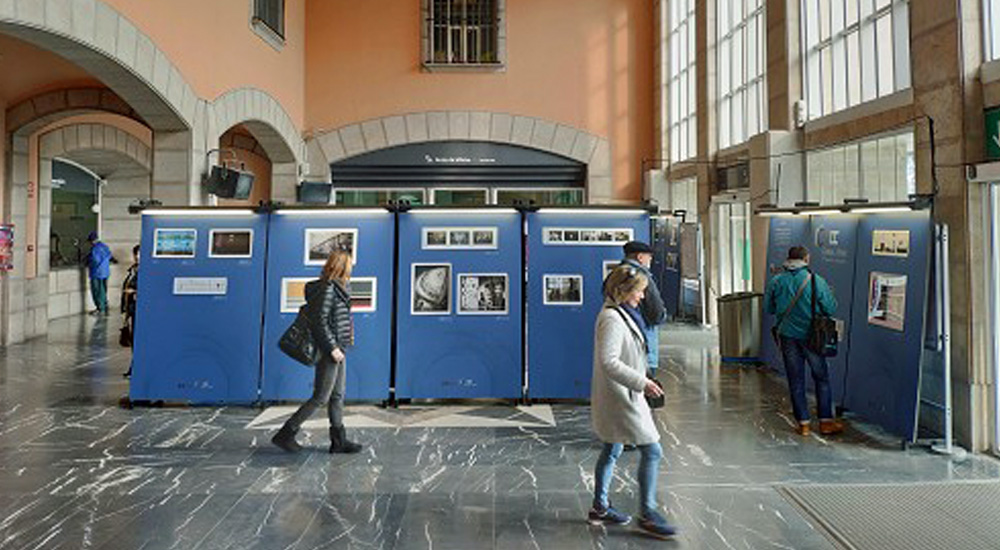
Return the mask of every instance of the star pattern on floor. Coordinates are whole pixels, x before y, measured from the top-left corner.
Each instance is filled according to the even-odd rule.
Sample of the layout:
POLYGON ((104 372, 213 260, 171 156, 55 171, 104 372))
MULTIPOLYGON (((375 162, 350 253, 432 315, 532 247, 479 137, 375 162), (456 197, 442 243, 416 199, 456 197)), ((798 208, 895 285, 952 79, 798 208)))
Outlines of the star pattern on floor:
MULTIPOLYGON (((359 405, 347 407, 344 413, 344 425, 348 428, 534 428, 557 427, 553 412, 549 405, 538 405, 509 407, 487 406, 402 406, 398 408, 359 405)), ((246 425, 244 429, 257 430, 276 430, 298 409, 297 405, 269 406, 246 425)), ((330 426, 325 414, 318 412, 303 424, 302 429, 319 430, 330 426)))

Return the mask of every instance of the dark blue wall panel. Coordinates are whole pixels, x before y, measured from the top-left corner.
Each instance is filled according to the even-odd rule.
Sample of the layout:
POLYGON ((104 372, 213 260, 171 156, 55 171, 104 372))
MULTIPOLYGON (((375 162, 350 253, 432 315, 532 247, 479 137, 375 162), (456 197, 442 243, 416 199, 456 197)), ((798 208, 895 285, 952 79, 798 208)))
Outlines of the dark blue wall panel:
POLYGON ((265 401, 288 400, 305 400, 312 392, 314 372, 311 367, 304 366, 287 357, 276 345, 280 337, 294 319, 297 312, 281 312, 282 280, 286 278, 318 278, 322 266, 305 264, 305 241, 307 229, 352 229, 357 231, 357 262, 353 269, 352 278, 376 278, 375 311, 354 311, 355 347, 347 352, 346 398, 353 400, 380 400, 388 397, 390 377, 390 361, 394 220, 393 214, 384 210, 346 210, 280 211, 272 215, 269 239, 269 252, 267 274, 266 319, 264 326, 262 396, 265 401))
POLYGON ((521 216, 512 210, 459 213, 445 210, 423 210, 399 214, 399 274, 396 391, 397 398, 520 398, 522 393, 521 269, 521 216), (459 314, 460 278, 461 274, 506 274, 508 290, 507 313, 482 315, 459 314), (450 302, 447 315, 412 314, 412 264, 450 264, 450 302), (423 249, 423 228, 458 228, 497 228, 496 249, 423 249))
POLYGON ((622 246, 547 245, 543 243, 543 229, 548 228, 632 228, 635 239, 650 242, 649 215, 641 212, 543 212, 528 214, 528 367, 529 397, 538 399, 559 398, 589 398, 592 372, 594 324, 602 303, 603 262, 623 259, 622 246), (543 298, 543 278, 545 274, 578 274, 583 276, 582 306, 545 305, 543 298))
MULTIPOLYGON (((775 274, 780 272, 787 255, 788 249, 797 245, 804 245, 809 242, 810 224, 809 218, 803 217, 775 217, 770 219, 768 245, 766 262, 765 283, 769 281, 775 274)), ((771 330, 776 322, 776 316, 764 314, 761 339, 761 359, 768 367, 783 373, 784 369, 781 356, 773 340, 771 330)))
POLYGON ((855 286, 846 403, 847 408, 880 425, 890 432, 908 439, 914 438, 918 405, 922 354, 924 349, 925 315, 927 304, 930 259, 932 246, 932 227, 928 212, 910 213, 873 215, 862 218, 858 228, 858 249, 855 273, 855 286), (869 280, 872 272, 907 275, 903 332, 869 323, 868 315, 869 280), (909 232, 909 250, 905 258, 872 254, 873 234, 876 230, 909 232))
POLYGON ((678 218, 666 217, 668 218, 654 218, 653 229, 653 247, 656 252, 651 269, 657 280, 659 290, 668 314, 671 319, 675 318, 680 310, 681 293, 680 222, 678 218))
POLYGON ((260 339, 262 316, 262 298, 267 216, 247 213, 247 215, 207 216, 194 215, 143 215, 142 241, 134 355, 135 361, 129 396, 134 400, 175 400, 199 404, 222 403, 252 403, 257 401, 260 371, 260 339), (252 258, 209 258, 209 237, 210 229, 253 229, 252 258), (158 228, 183 228, 197 230, 195 256, 191 258, 153 258, 154 231, 158 228), (224 295, 174 295, 174 280, 178 278, 225 278, 227 287, 224 295))

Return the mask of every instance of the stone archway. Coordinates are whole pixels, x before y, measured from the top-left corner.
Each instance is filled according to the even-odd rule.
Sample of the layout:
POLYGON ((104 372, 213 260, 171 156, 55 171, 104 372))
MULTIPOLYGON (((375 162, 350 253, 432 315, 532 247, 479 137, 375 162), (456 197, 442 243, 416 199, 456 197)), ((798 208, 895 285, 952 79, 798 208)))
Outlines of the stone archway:
POLYGON ((594 205, 613 201, 610 144, 607 139, 569 126, 539 118, 503 113, 472 111, 435 111, 389 116, 349 125, 313 136, 307 143, 309 173, 308 178, 330 182, 329 163, 361 154, 399 145, 431 141, 468 140, 514 144, 568 157, 587 165, 587 200, 594 205))
POLYGON ((224 94, 211 103, 211 109, 214 116, 210 117, 206 151, 217 148, 220 138, 233 127, 243 126, 261 146, 271 163, 271 198, 276 201, 295 202, 295 188, 299 180, 299 167, 305 156, 305 144, 291 119, 276 100, 264 91, 251 88, 241 88, 224 94))
MULTIPOLYGON (((152 150, 142 137, 131 134, 117 127, 104 124, 70 124, 42 134, 39 140, 40 181, 39 190, 42 205, 52 205, 51 175, 53 160, 67 159, 83 166, 104 180, 101 193, 100 230, 101 236, 121 263, 112 267, 112 274, 109 284, 109 294, 113 304, 119 291, 132 246, 138 243, 141 233, 141 218, 128 213, 128 205, 137 198, 148 196, 152 170, 152 150)), ((50 271, 48 262, 51 219, 50 208, 39 211, 39 232, 43 238, 39 247, 39 277, 55 280, 49 284, 46 320, 81 313, 86 309, 87 280, 81 268, 50 271)))

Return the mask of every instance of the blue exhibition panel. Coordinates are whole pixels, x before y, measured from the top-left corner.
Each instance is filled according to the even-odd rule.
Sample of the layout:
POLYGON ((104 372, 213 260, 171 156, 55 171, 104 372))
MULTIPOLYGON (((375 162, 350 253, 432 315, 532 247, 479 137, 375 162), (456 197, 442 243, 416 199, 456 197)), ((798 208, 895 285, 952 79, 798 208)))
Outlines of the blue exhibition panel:
POLYGON ((635 240, 650 242, 649 213, 633 210, 581 211, 541 211, 528 214, 528 289, 527 306, 528 362, 527 367, 529 396, 535 399, 568 398, 572 399, 589 398, 592 375, 594 324, 603 302, 602 287, 605 265, 612 266, 623 258, 623 249, 617 233, 626 231, 635 240), (584 240, 584 232, 598 231, 598 240, 584 240), (599 241, 608 231, 612 234, 612 242, 599 241))
POLYGON ((925 326, 933 229, 928 211, 914 213, 882 214, 863 217, 859 223, 853 314, 846 402, 847 408, 880 425, 890 432, 908 439, 915 438, 922 355, 924 350, 925 326))
POLYGON ((184 401, 196 404, 236 403, 247 404, 257 402, 260 377, 260 328, 262 320, 262 294, 266 248, 267 216, 240 210, 201 211, 197 210, 179 210, 142 215, 141 267, 134 353, 134 368, 130 386, 130 398, 135 401, 154 400, 184 401))
POLYGON ((856 260, 858 227, 860 215, 844 215, 830 216, 812 216, 810 226, 811 239, 806 244, 810 251, 810 265, 814 272, 821 275, 829 284, 838 303, 838 309, 830 315, 844 324, 839 333, 841 338, 837 357, 828 358, 829 371, 834 405, 843 405, 849 354, 851 344, 852 304, 856 282, 854 268, 856 260))
MULTIPOLYGON (((774 275, 780 272, 786 259, 789 248, 799 245, 808 245, 809 239, 810 222, 808 217, 775 217, 770 219, 766 264, 765 283, 769 282, 774 275)), ((776 315, 762 314, 761 359, 766 366, 784 373, 782 358, 770 332, 776 321, 776 315)), ((842 301, 850 305, 850 299, 848 297, 842 301)))
POLYGON ((514 210, 453 211, 428 209, 399 213, 399 275, 396 377, 396 398, 520 398, 522 394, 522 301, 521 216, 514 210))
POLYGON ((681 224, 679 219, 668 217, 654 219, 652 244, 656 253, 651 268, 654 275, 669 318, 676 318, 680 312, 681 296, 681 257, 680 238, 681 224))
POLYGON ((268 244, 267 287, 263 346, 262 399, 266 401, 305 400, 312 394, 315 371, 288 358, 277 346, 278 340, 294 319, 303 300, 303 283, 318 278, 329 245, 353 247, 356 255, 351 281, 353 319, 355 331, 355 347, 347 352, 346 398, 353 400, 379 400, 387 398, 390 385, 393 277, 394 215, 387 211, 378 209, 280 209, 272 215, 268 244))

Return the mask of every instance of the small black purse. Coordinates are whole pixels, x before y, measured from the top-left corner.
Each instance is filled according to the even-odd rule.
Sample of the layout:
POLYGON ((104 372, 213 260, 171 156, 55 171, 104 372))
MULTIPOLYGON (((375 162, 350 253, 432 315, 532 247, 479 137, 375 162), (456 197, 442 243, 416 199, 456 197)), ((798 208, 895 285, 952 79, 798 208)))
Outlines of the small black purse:
MULTIPOLYGON (((650 409, 659 409, 665 407, 665 395, 661 394, 660 396, 656 397, 652 397, 644 394, 644 396, 650 409)), ((659 380, 651 378, 646 379, 653 382, 662 390, 663 387, 661 382, 659 380)))
POLYGON ((313 339, 304 310, 307 306, 303 305, 293 322, 280 338, 278 344, 279 348, 287 355, 301 364, 312 367, 319 362, 319 350, 313 339))

